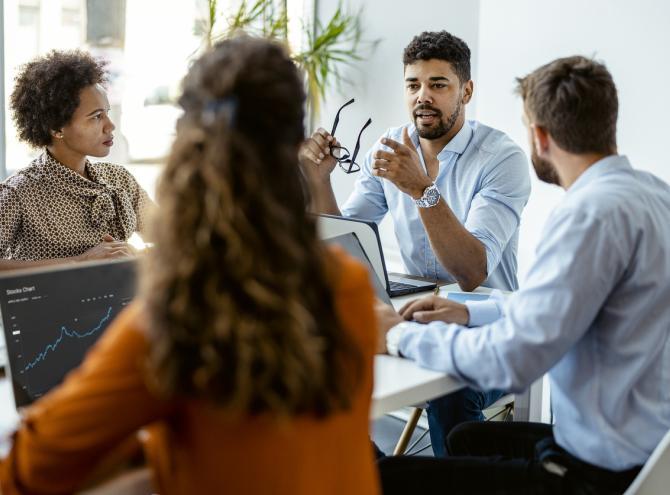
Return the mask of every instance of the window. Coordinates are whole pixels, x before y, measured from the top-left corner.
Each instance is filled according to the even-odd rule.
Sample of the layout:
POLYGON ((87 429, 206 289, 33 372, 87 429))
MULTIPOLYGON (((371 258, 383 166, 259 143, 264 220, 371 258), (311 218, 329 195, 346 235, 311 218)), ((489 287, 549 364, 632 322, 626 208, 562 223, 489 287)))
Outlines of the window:
MULTIPOLYGON (((162 159, 168 152, 174 136, 175 123, 181 112, 175 104, 180 88, 180 83, 191 61, 201 47, 208 8, 208 0, 4 0, 4 50, 0 50, 4 60, 4 116, 0 114, 0 135, 5 126, 5 160, 2 160, 2 140, 0 148, 0 174, 4 177, 27 165, 39 152, 18 141, 12 119, 7 110, 7 100, 13 89, 13 82, 20 66, 36 56, 52 50, 81 48, 107 60, 110 79, 107 89, 112 119, 116 125, 115 144, 106 160, 127 166, 151 195, 162 159)), ((289 39, 294 47, 303 41, 302 19, 306 13, 307 0, 277 0, 278 9, 285 3, 290 18, 289 39)), ((216 30, 220 31, 226 14, 223 9, 230 9, 230 2, 219 0, 216 30)))

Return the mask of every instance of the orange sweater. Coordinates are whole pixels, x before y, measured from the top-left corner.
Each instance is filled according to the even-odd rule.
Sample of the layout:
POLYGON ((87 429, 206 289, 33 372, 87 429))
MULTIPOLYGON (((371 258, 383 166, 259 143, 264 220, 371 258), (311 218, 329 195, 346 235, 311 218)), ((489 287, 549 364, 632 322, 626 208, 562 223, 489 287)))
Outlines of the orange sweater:
POLYGON ((4 495, 19 493, 44 494, 69 493, 77 489, 108 453, 143 427, 148 426, 151 433, 146 449, 155 477, 155 484, 160 494, 339 494, 375 494, 380 491, 368 434, 375 334, 375 324, 368 273, 357 263, 340 252, 335 257, 339 264, 339 279, 335 287, 336 307, 345 331, 351 332, 364 357, 364 368, 351 410, 335 413, 323 419, 301 416, 280 422, 273 417, 237 418, 208 404, 195 401, 160 401, 146 388, 142 365, 148 350, 148 343, 141 328, 140 311, 136 304, 127 309, 106 332, 89 354, 80 368, 69 375, 63 384, 31 407, 15 437, 12 452, 0 465, 0 481, 4 495))

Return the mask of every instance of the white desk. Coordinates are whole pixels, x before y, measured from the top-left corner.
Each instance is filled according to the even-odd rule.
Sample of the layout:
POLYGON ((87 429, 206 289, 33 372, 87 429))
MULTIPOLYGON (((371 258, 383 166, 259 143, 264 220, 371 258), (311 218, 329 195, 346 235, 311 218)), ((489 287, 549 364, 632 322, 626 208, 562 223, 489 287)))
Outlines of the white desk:
MULTIPOLYGON (((423 402, 452 392, 462 387, 456 385, 454 380, 446 375, 438 373, 444 380, 437 379, 434 372, 420 369, 413 361, 410 365, 386 363, 377 359, 375 366, 375 388, 373 394, 372 417, 376 418, 387 412, 395 410, 387 408, 392 404, 396 405, 395 409, 402 407, 423 402), (400 371, 400 366, 408 366, 400 371), (417 395, 424 397, 417 400, 417 395), (441 392, 436 394, 436 388, 441 392)), ((525 393, 515 394, 514 418, 518 421, 527 421, 551 423, 549 383, 546 375, 535 381, 525 393)), ((392 299, 394 307, 398 309, 408 301, 417 298, 422 297, 427 293, 419 293, 392 299)), ((440 287, 440 295, 445 297, 447 292, 461 292, 457 284, 451 284, 440 287)), ((481 293, 490 293, 492 289, 480 287, 472 292, 481 293)))
POLYGON ((374 376, 375 380, 371 410, 371 418, 376 419, 387 413, 445 395, 464 387, 461 383, 443 373, 422 368, 412 361, 387 355, 379 355, 375 357, 374 369, 374 376))
MULTIPOLYGON (((374 376, 375 380, 371 413, 371 418, 377 418, 387 413, 453 392, 464 386, 451 377, 443 373, 422 368, 412 361, 385 355, 379 355, 375 357, 374 370, 374 376)), ((14 406, 9 381, 3 377, 0 381, 0 436, 4 436, 5 432, 13 428, 18 418, 14 406)), ((394 306, 399 308, 410 300, 422 297, 428 293, 419 293, 392 299, 394 306)), ((443 287, 442 291, 448 290, 459 291, 458 286, 454 284, 443 287)), ((489 292, 489 289, 478 289, 477 292, 489 292)))
MULTIPOLYGON (((385 414, 406 406, 423 402, 457 390, 463 386, 452 378, 442 373, 421 368, 413 361, 386 355, 375 356, 374 371, 375 382, 371 412, 371 417, 375 419, 385 414)), ((4 437, 13 430, 18 420, 8 378, 0 378, 0 436, 4 437)), ((0 446, 0 455, 4 452, 0 446)))
MULTIPOLYGON (((376 419, 386 414, 410 405, 419 404, 455 391, 464 386, 444 373, 421 368, 413 361, 387 355, 376 355, 374 366, 374 386, 371 410, 371 418, 376 419)), ((392 299, 393 306, 398 309, 408 301, 423 297, 431 292, 423 292, 397 297, 392 299)), ((459 290, 456 284, 444 286, 443 290, 459 290)))
MULTIPOLYGON (((458 390, 464 386, 448 375, 444 373, 421 368, 413 361, 386 355, 378 355, 375 360, 373 400, 371 410, 371 417, 375 419, 387 413, 445 395, 458 390)), ((393 306, 398 310, 407 302, 430 294, 430 292, 423 292, 397 297, 392 299, 393 306)), ((440 287, 440 293, 444 296, 446 292, 461 292, 458 284, 450 284, 440 287)), ((474 292, 483 293, 489 293, 492 289, 484 288, 477 288, 474 292)))

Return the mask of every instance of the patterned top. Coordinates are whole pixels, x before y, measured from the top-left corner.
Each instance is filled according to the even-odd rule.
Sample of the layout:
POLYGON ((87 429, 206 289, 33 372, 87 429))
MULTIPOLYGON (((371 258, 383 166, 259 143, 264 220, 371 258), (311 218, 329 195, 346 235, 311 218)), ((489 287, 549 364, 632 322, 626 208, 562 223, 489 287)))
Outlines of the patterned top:
POLYGON ((27 167, 17 172, 0 184, 0 256, 6 259, 35 260, 77 256, 100 243, 104 234, 108 234, 118 240, 125 241, 136 231, 143 233, 146 227, 147 215, 154 204, 129 172, 121 166, 109 163, 92 163, 87 161, 85 167, 89 180, 55 160, 46 150, 27 167))

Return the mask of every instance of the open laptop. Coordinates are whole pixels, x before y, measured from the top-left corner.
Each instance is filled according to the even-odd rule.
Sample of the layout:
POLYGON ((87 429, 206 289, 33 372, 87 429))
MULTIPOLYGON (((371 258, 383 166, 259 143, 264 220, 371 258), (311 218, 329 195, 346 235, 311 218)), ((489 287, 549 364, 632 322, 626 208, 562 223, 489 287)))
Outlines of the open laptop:
POLYGON ((329 238, 324 241, 328 244, 335 244, 341 246, 347 253, 361 261, 365 265, 368 270, 373 288, 377 297, 387 304, 392 305, 389 295, 379 279, 370 261, 362 247, 355 233, 350 233, 344 234, 329 238))
POLYGON ((130 302, 135 293, 136 266, 133 260, 124 260, 49 267, 9 272, 0 276, 0 308, 7 349, 9 374, 17 408, 28 405, 46 393, 62 381, 66 374, 80 364, 89 348, 93 345, 118 313, 130 302))
POLYGON ((376 223, 354 218, 321 214, 318 217, 318 227, 321 238, 326 239, 351 232, 355 233, 357 238, 370 261, 381 283, 385 285, 387 293, 392 297, 424 291, 433 290, 436 286, 436 282, 417 280, 399 276, 389 276, 386 269, 379 233, 376 223))

